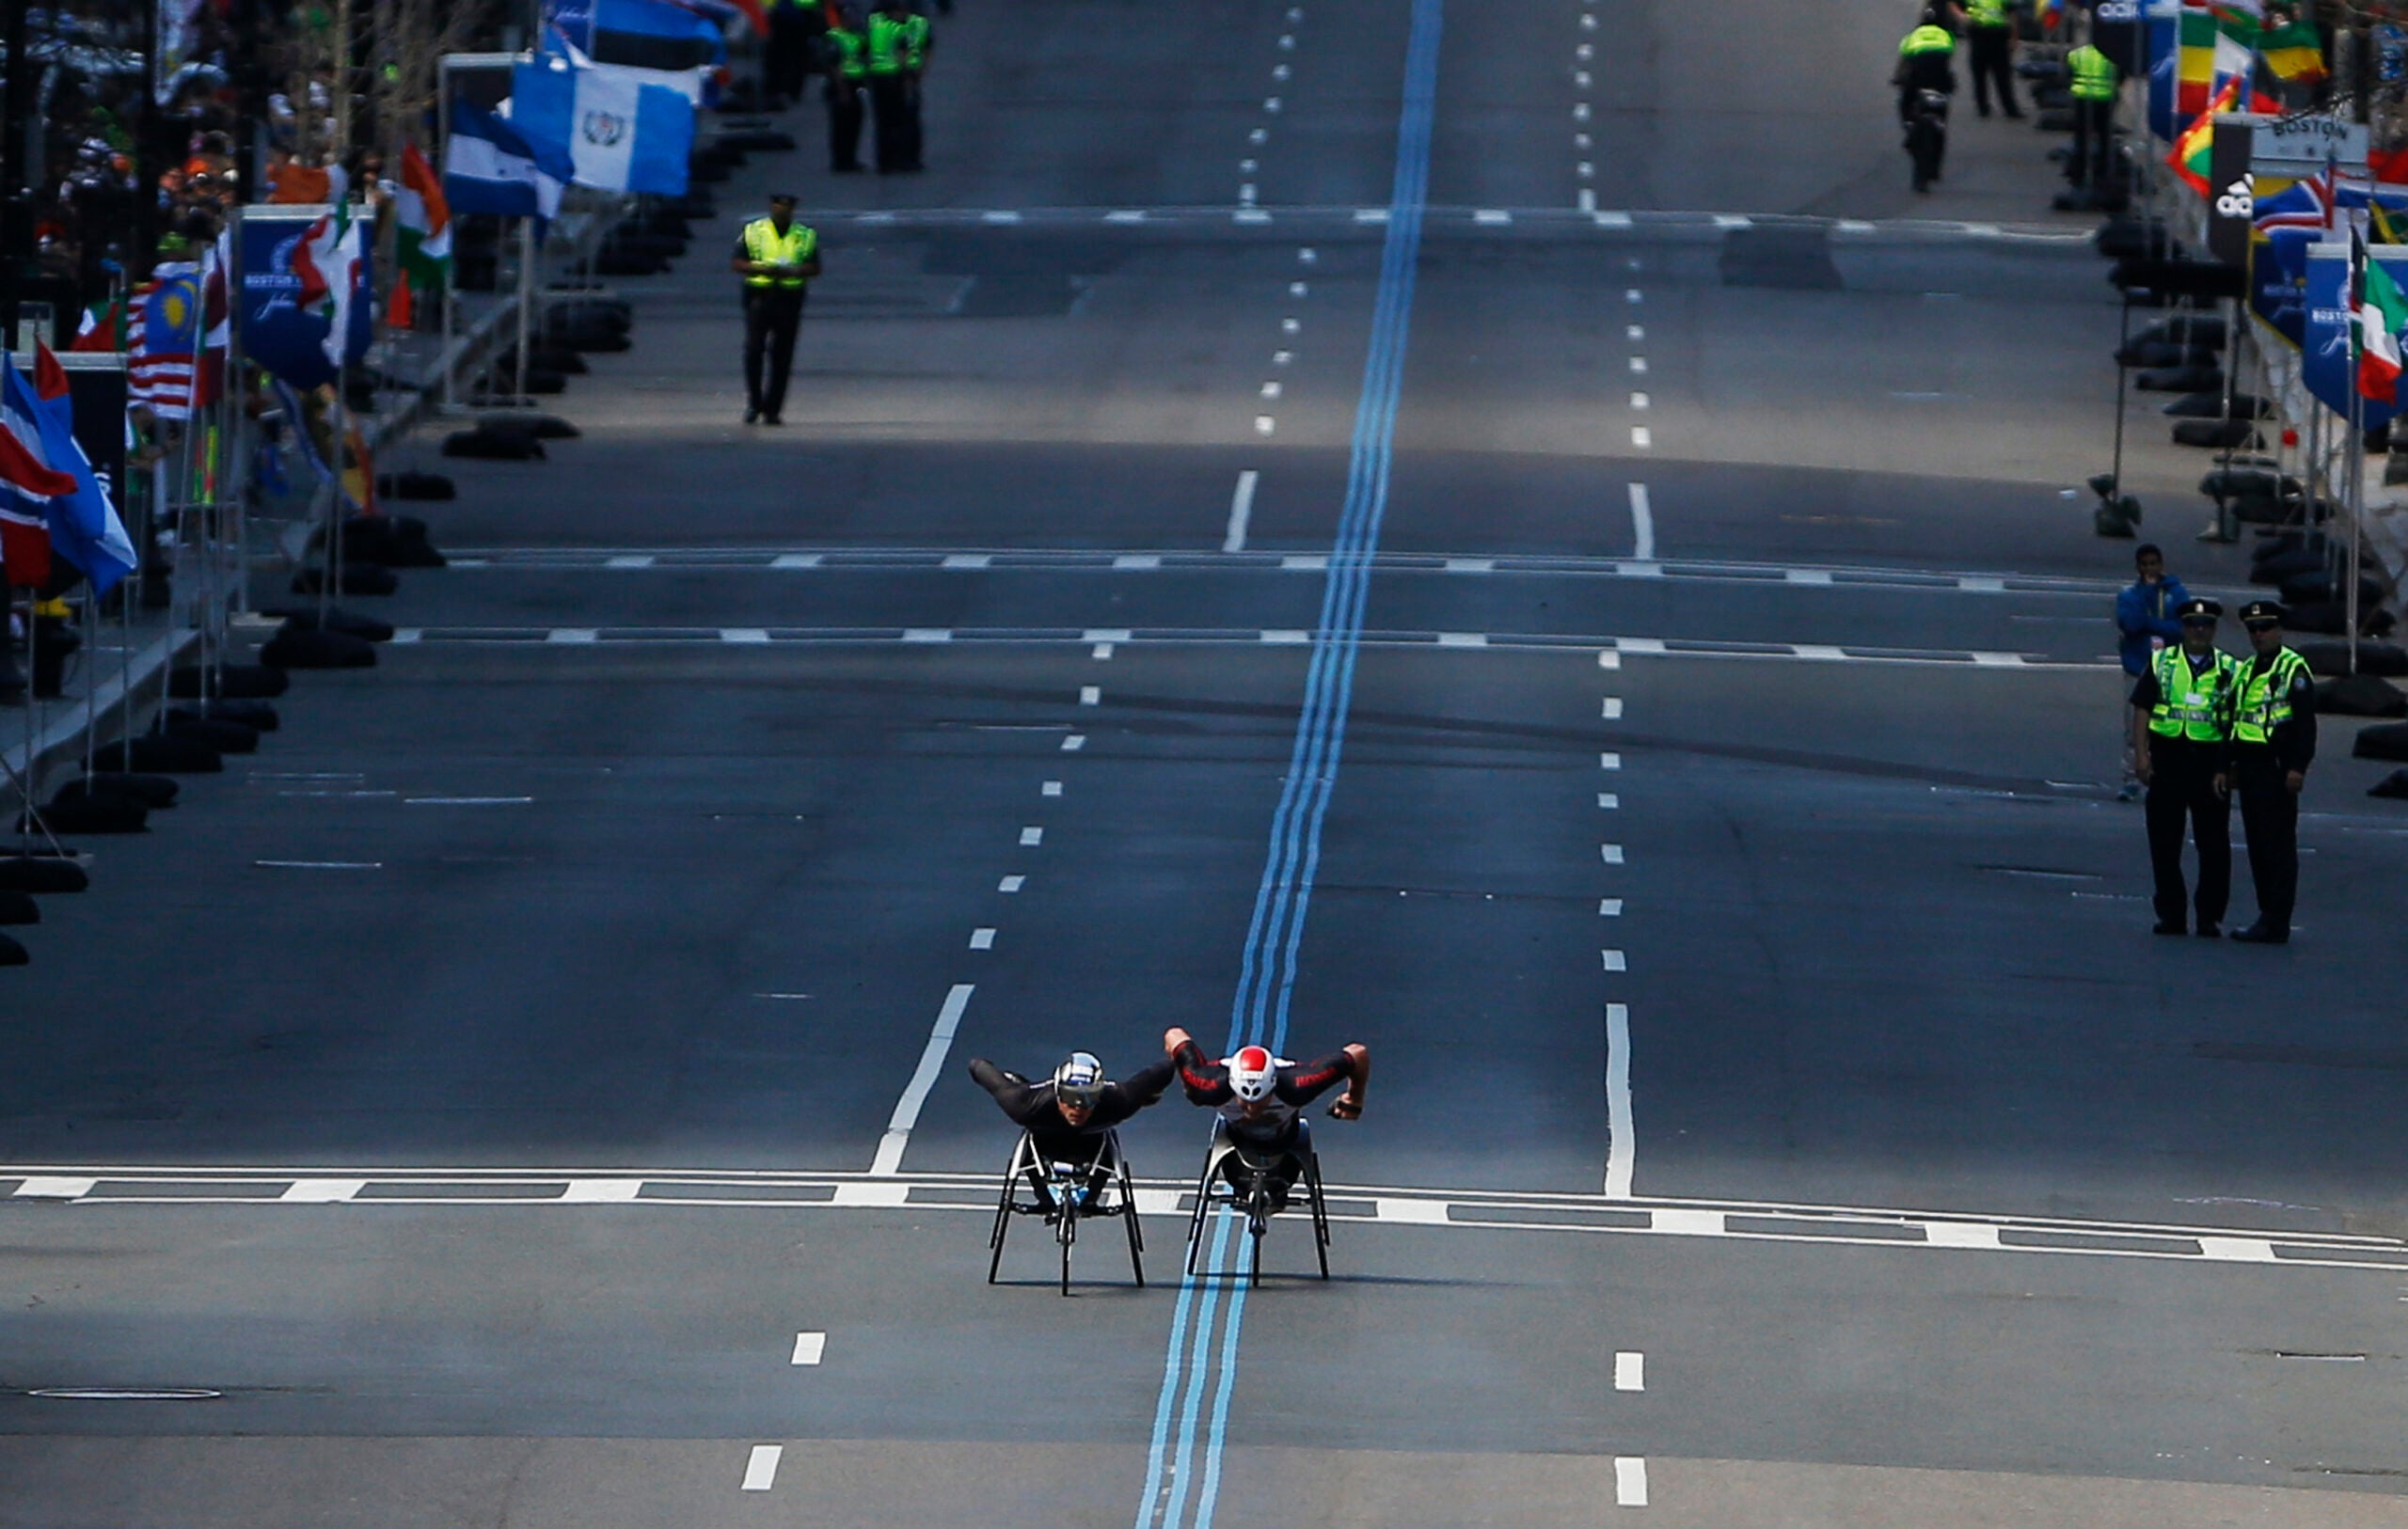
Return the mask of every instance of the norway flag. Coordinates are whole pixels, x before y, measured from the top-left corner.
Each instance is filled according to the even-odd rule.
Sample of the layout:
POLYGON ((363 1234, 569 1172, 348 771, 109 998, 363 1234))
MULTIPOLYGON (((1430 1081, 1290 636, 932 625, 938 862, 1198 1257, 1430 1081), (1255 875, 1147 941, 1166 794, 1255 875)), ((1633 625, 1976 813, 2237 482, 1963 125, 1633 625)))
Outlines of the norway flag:
MULTIPOLYGON (((0 446, 0 514, 12 516, 38 510, 47 549, 81 572, 97 593, 104 594, 134 569, 136 559, 129 535, 73 433, 72 402, 65 371, 46 344, 38 346, 34 379, 30 383, 10 359, 0 358, 0 420, 6 420, 0 446), (11 443, 25 461, 8 455, 11 443)), ((12 547, 10 581, 19 583, 12 547)))
POLYGON ((49 581, 51 544, 47 530, 47 510, 53 499, 77 492, 79 486, 73 477, 51 468, 44 450, 39 419, 19 410, 14 402, 17 375, 12 363, 0 356, 9 385, 0 402, 0 565, 4 565, 7 584, 16 587, 41 587, 49 581))

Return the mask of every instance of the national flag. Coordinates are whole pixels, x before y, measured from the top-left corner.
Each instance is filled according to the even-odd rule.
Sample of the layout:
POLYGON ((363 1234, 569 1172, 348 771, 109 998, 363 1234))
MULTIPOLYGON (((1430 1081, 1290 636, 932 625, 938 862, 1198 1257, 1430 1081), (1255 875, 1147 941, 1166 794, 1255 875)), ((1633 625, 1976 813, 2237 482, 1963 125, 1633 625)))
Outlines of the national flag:
POLYGON ((120 294, 89 306, 81 317, 77 333, 68 347, 72 352, 117 352, 126 350, 131 343, 133 320, 127 298, 120 294))
POLYGON ((2250 45, 2235 38, 2210 9, 2186 5, 2179 16, 2176 119, 2185 121, 2210 109, 2209 104, 2226 77, 2246 77, 2254 73, 2256 56, 2250 45))
POLYGON ((2237 76, 2228 80, 2176 142, 2166 161, 2178 176, 2204 197, 2210 193, 2209 171, 2213 134, 2213 119, 2216 115, 2232 110, 2241 82, 2237 76))
POLYGON ((457 213, 549 219, 557 215, 564 186, 575 171, 566 145, 531 139, 516 124, 462 102, 453 108, 452 134, 445 146, 443 185, 451 209, 457 213))
POLYGON ((567 59, 547 55, 514 70, 512 121, 530 140, 566 148, 574 166, 576 183, 609 191, 684 196, 694 134, 695 103, 676 90, 635 79, 642 71, 590 65, 578 67, 567 59))
POLYGON ((211 406, 224 395, 227 360, 230 345, 232 307, 229 294, 229 283, 232 263, 233 230, 228 227, 203 256, 201 284, 201 345, 197 358, 192 401, 196 408, 211 406))
POLYGON ((762 0, 674 0, 685 8, 723 21, 741 18, 756 36, 767 36, 769 30, 768 17, 762 0))
POLYGON ((537 61, 557 60, 577 71, 586 71, 593 79, 615 83, 627 87, 653 86, 673 90, 700 108, 705 104, 715 70, 709 64, 673 70, 613 62, 599 62, 578 45, 564 29, 554 25, 544 30, 537 61))
POLYGON ((2382 202, 2368 201, 2368 208, 2369 218, 2369 233, 2374 243, 2385 245, 2397 245, 2402 243, 2398 229, 2392 220, 2391 213, 2382 202))
POLYGON ((2365 244, 2352 232, 2352 285, 2351 305, 2353 349, 2357 357, 2356 379, 2360 396, 2388 405, 2395 404, 2402 364, 2399 334, 2408 327, 2408 301, 2382 265, 2368 259, 2365 244))
POLYGON ((346 198, 348 186, 347 173, 340 165, 322 168, 288 163, 276 171, 267 200, 279 205, 311 205, 339 203, 346 198))
POLYGON ((128 365, 128 404, 148 404, 160 418, 189 419, 195 384, 194 370, 203 333, 202 269, 198 260, 163 260, 153 267, 150 281, 136 293, 138 310, 128 365))
POLYGON ((2280 191, 2254 198, 2252 223, 2258 231, 2268 234, 2278 229, 2329 229, 2332 226, 2334 200, 2331 174, 2328 170, 2295 181, 2280 191))
MULTIPOLYGON (((0 559, 8 584, 17 587, 41 587, 49 582, 51 544, 47 523, 50 501, 78 492, 79 484, 71 475, 54 469, 43 449, 40 420, 11 402, 15 387, 0 385, 0 559)), ((0 375, 12 385, 17 375, 12 359, 0 352, 0 375)))
POLYGON ((2311 85, 2322 81, 2328 74, 2321 34, 2314 25, 2295 20, 2260 32, 2257 39, 2257 49, 2267 70, 2277 79, 2289 85, 2311 85))
POLYGON ((0 404, 14 430, 21 419, 33 424, 47 465, 71 484, 68 492, 51 497, 44 507, 44 522, 51 551, 82 572, 97 594, 104 594, 135 567, 135 552, 124 527, 74 433, 72 400, 66 372, 47 345, 37 343, 34 377, 29 381, 11 362, 0 370, 0 404))
POLYGON ((341 203, 310 226, 293 252, 292 268, 301 284, 294 299, 295 307, 313 309, 325 318, 329 327, 323 345, 328 362, 339 368, 360 360, 366 342, 358 334, 372 304, 370 287, 370 254, 364 236, 364 225, 352 216, 351 203, 341 203))
POLYGON ((451 211, 436 175, 416 145, 408 145, 403 150, 400 182, 395 198, 398 260, 405 285, 413 285, 431 292, 442 291, 447 284, 452 246, 451 211))
POLYGON ((562 26, 573 37, 583 36, 585 51, 595 62, 667 71, 689 71, 725 61, 726 45, 721 24, 682 6, 657 0, 590 0, 582 34, 562 26))
POLYGON ((2043 31, 2053 32, 2061 25, 2065 10, 2065 0, 2038 0, 2036 9, 2036 19, 2043 31))

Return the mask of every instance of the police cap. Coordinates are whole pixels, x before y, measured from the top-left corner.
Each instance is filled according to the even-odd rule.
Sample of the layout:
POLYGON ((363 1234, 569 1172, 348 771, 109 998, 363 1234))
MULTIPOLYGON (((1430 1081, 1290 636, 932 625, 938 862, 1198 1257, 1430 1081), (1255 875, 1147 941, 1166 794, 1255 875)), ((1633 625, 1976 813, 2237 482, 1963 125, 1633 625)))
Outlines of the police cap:
POLYGON ((2257 599, 2244 604, 2239 611, 2240 618, 2244 624, 2252 625, 2283 623, 2287 614, 2283 607, 2275 600, 2257 599))
POLYGON ((2223 607, 2219 602, 2206 598, 2192 598, 2177 607, 2176 615, 2179 621, 2214 621, 2223 615, 2223 607))
POLYGON ((797 204, 797 198, 792 193, 772 193, 767 198, 769 205, 773 206, 784 205, 790 208, 797 204))

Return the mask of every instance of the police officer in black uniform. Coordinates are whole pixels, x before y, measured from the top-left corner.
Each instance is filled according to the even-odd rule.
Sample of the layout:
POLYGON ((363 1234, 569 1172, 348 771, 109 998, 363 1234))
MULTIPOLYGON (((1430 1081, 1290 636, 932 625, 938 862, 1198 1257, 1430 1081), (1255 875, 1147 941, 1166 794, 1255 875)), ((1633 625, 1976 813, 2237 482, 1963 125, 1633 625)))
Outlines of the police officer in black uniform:
POLYGON ((2300 797, 2317 744, 2312 676, 2303 656, 2284 643, 2283 608, 2275 602, 2257 599, 2239 611, 2254 651, 2242 664, 2230 756, 2231 778, 2238 793, 2259 916, 2252 925, 2233 932, 2235 940, 2273 944, 2287 943, 2297 884, 2297 828, 2300 797))
POLYGON ((2216 625, 2223 608, 2213 600, 2193 599, 2177 607, 2182 641, 2157 651, 2132 690, 2134 771, 2147 788, 2145 810, 2154 879, 2157 935, 2183 935, 2189 930, 2182 858, 2186 823, 2197 851, 2196 935, 2218 938, 2229 896, 2230 872, 2228 754, 2241 663, 2215 647, 2216 625))

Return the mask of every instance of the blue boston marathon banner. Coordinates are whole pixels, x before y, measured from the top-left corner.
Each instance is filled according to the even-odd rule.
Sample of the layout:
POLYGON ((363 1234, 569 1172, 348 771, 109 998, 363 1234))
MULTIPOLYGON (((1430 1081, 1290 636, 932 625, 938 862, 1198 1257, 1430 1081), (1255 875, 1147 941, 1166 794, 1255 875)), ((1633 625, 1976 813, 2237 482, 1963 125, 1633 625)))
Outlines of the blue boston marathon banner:
MULTIPOLYGON (((2355 385, 2348 295, 2350 251, 2347 242, 2318 244, 2305 251, 2305 341, 2303 347, 2303 379, 2310 393, 2323 404, 2345 416, 2352 410, 2355 385)), ((2368 255, 2398 282, 2408 288, 2408 245, 2373 247, 2368 255)), ((2358 398, 2354 405, 2363 423, 2370 429, 2387 424, 2396 411, 2392 405, 2358 398)))
MULTIPOLYGON (((302 276, 294 270, 294 254, 326 208, 253 208, 244 210, 237 244, 233 317, 237 341, 246 358, 304 390, 335 384, 339 374, 326 351, 331 322, 323 303, 314 308, 301 306, 302 276)), ((367 302, 349 303, 350 353, 359 355, 372 338, 372 309, 367 302)))

